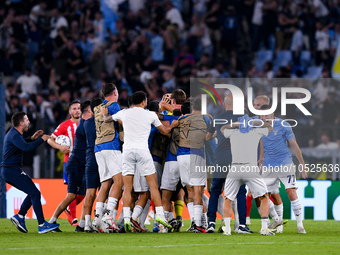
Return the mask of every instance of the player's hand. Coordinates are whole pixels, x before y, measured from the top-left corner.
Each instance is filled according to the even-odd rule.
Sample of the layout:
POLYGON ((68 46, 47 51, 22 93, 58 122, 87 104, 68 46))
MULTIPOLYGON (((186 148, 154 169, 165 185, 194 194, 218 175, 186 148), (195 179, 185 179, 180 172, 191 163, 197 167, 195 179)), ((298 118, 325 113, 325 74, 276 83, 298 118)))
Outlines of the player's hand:
POLYGON ((104 116, 107 116, 108 114, 108 108, 104 107, 102 107, 101 112, 104 116))
POLYGON ((308 178, 307 177, 307 174, 305 164, 302 164, 302 170, 300 171, 299 169, 299 176, 304 179, 308 178))
POLYGON ((59 149, 62 153, 67 154, 71 153, 70 152, 70 151, 69 147, 61 145, 59 149))
MULTIPOLYGON (((41 137, 44 141, 48 141, 46 140, 50 139, 50 136, 45 134, 41 137)), ((35 132, 34 136, 36 134, 35 132)), ((39 131, 40 131, 40 130, 39 129, 39 131)))
POLYGON ((179 123, 178 124, 178 120, 173 120, 171 124, 171 128, 177 127, 179 123))
POLYGON ((40 137, 42 134, 43 136, 44 131, 43 133, 43 130, 39 130, 37 131, 32 135, 30 139, 33 141, 34 141, 40 137))

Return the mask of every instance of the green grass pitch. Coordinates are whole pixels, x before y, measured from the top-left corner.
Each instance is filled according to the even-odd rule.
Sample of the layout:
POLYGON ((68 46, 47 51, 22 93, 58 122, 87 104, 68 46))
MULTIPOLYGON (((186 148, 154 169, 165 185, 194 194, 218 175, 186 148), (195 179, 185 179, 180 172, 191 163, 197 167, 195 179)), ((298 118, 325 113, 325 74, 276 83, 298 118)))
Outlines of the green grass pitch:
MULTIPOLYGON (((37 234, 37 220, 26 220, 26 224, 29 232, 26 234, 19 232, 13 224, 7 219, 0 219, 0 254, 104 254, 146 254, 150 255, 155 254, 173 254, 177 255, 194 254, 295 254, 340 254, 340 222, 330 220, 328 221, 319 221, 305 220, 304 224, 307 234, 305 235, 297 234, 296 225, 296 221, 289 221, 284 228, 284 233, 273 236, 261 236, 258 232, 260 229, 260 220, 253 219, 250 228, 256 233, 249 235, 245 235, 232 233, 232 236, 223 236, 219 233, 211 234, 197 234, 184 232, 189 225, 189 221, 186 221, 181 233, 170 233, 166 234, 150 233, 107 234, 99 233, 73 233, 74 229, 66 220, 57 220, 63 233, 57 233, 37 234)), ((221 221, 217 220, 217 228, 221 221)))

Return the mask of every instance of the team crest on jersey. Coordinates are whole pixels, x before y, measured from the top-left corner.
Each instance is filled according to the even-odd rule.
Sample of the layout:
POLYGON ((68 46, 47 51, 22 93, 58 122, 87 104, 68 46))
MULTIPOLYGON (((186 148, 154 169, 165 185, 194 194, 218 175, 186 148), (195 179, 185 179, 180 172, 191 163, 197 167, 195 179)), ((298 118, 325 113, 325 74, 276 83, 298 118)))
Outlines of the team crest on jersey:
POLYGON ((273 130, 275 137, 277 135, 278 131, 277 129, 277 131, 273 130))

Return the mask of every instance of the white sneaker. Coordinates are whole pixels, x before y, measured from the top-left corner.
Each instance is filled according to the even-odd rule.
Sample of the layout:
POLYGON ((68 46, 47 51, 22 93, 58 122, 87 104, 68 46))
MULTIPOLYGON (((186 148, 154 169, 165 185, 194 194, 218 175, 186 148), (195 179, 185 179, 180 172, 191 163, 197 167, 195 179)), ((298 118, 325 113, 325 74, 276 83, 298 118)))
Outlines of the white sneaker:
POLYGON ((168 228, 164 226, 161 224, 159 225, 159 229, 158 233, 168 233, 168 228))
POLYGON ((115 233, 119 231, 119 229, 114 220, 113 220, 106 212, 102 218, 102 221, 106 227, 104 228, 109 231, 107 232, 114 233, 115 233))
POLYGON ((97 215, 96 214, 92 223, 92 227, 99 232, 104 233, 108 233, 108 229, 107 231, 106 226, 101 219, 98 214, 97 215))
POLYGON ((227 236, 231 235, 231 229, 226 227, 227 226, 223 226, 222 229, 223 232, 222 235, 227 235, 227 236))
POLYGON ((269 236, 274 235, 276 234, 274 233, 269 229, 264 229, 266 230, 261 229, 260 234, 263 235, 269 236))
POLYGON ((93 227, 89 225, 85 225, 84 230, 84 232, 91 233, 99 232, 98 231, 98 229, 94 229, 93 227))
POLYGON ((306 234, 306 232, 304 228, 305 227, 298 227, 298 233, 301 234, 306 234))
POLYGON ((250 218, 251 217, 246 217, 246 225, 251 225, 250 218))
POLYGON ((277 227, 282 225, 283 224, 283 220, 280 220, 277 222, 273 220, 273 222, 267 227, 270 229, 276 229, 277 227))

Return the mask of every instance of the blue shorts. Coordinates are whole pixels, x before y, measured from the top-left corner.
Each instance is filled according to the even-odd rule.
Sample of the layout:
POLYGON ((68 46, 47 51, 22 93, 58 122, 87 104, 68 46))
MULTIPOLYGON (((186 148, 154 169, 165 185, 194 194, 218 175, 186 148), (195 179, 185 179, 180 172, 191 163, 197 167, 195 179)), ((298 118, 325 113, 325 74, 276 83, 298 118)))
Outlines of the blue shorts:
POLYGON ((67 163, 65 169, 67 174, 68 180, 68 193, 83 195, 85 195, 86 188, 85 187, 85 176, 84 178, 85 171, 85 167, 84 162, 80 162, 78 159, 71 157, 67 163))
POLYGON ((100 179, 98 171, 98 166, 96 162, 95 157, 94 160, 91 160, 87 161, 85 169, 86 188, 86 189, 95 188, 95 189, 99 187, 100 185, 100 179))

